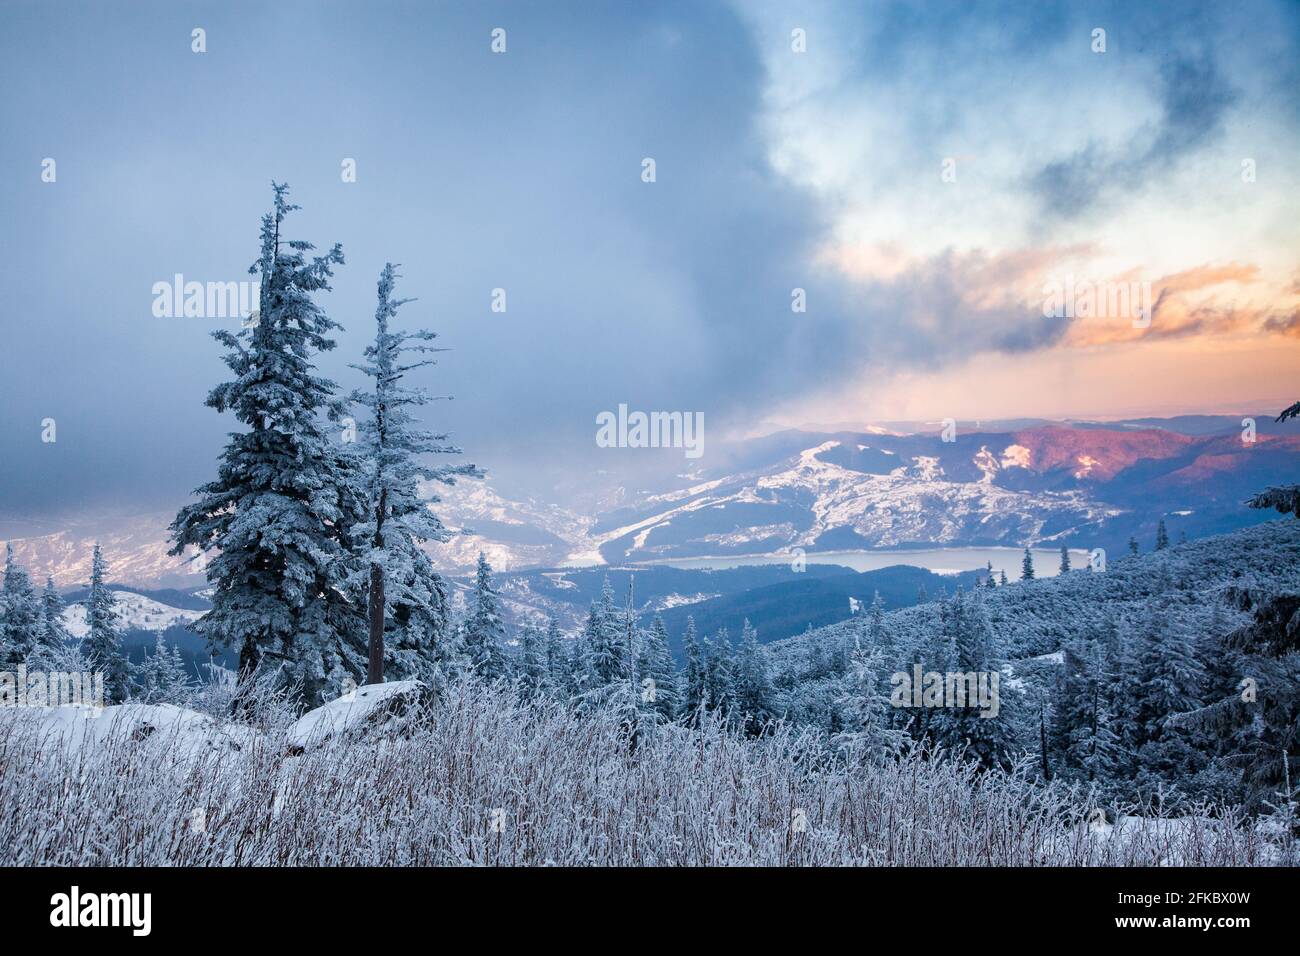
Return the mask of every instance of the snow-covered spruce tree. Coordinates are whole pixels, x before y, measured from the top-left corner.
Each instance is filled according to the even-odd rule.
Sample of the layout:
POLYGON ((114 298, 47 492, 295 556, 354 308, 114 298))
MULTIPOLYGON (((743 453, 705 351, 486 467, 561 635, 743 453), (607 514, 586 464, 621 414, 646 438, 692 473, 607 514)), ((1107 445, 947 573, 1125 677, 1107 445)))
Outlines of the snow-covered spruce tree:
POLYGON ((1300 766, 1300 616, 1300 593, 1271 594, 1255 588, 1231 588, 1225 597, 1232 608, 1250 613, 1252 619, 1211 646, 1230 657, 1235 676, 1230 691, 1204 707, 1171 716, 1166 726, 1211 734, 1225 745, 1226 763, 1240 772, 1247 805, 1253 810, 1278 799, 1279 789, 1287 787, 1288 768, 1300 766))
POLYGON ((1099 635, 1091 634, 1071 641, 1063 647, 1063 664, 1058 670, 1054 696, 1052 735, 1057 772, 1066 779, 1093 782, 1110 780, 1116 774, 1119 743, 1109 702, 1105 645, 1099 635))
POLYGON ((580 708, 583 695, 593 682, 592 676, 589 670, 590 656, 587 650, 586 628, 574 635, 568 654, 567 669, 569 680, 567 687, 569 703, 580 708))
POLYGON ((852 651, 848 673, 839 681, 839 694, 835 700, 841 731, 832 738, 833 746, 871 762, 878 762, 905 742, 907 736, 905 732, 892 726, 894 716, 884 680, 888 665, 884 648, 859 640, 852 651))
POLYGON ((1009 768, 1020 748, 1025 716, 1020 693, 1002 678, 1002 668, 1006 662, 1002 643, 990 623, 981 589, 967 594, 961 588, 948 604, 944 631, 948 639, 949 670, 957 674, 976 676, 975 688, 966 680, 966 706, 946 707, 933 721, 937 739, 952 751, 963 747, 986 767, 1009 768), (970 698, 983 680, 993 706, 985 708, 970 698), (998 674, 998 686, 994 697, 993 676, 998 674))
POLYGON ((1120 778, 1130 777, 1134 771, 1138 747, 1141 741, 1137 715, 1140 692, 1140 669, 1138 661, 1140 650, 1129 629, 1108 612, 1101 623, 1099 639, 1102 647, 1102 681, 1105 688, 1106 708, 1111 717, 1116 746, 1113 775, 1120 778))
POLYGON ((732 671, 731 702, 738 722, 744 731, 753 736, 758 736, 777 715, 775 691, 769 676, 766 655, 757 640, 757 632, 745 618, 740 643, 732 671))
POLYGON ((1168 534, 1163 516, 1158 522, 1155 545, 1155 550, 1165 550, 1169 545, 1168 534))
POLYGON ((1071 565, 1069 553, 1067 546, 1063 544, 1060 550, 1060 558, 1059 573, 1063 574, 1068 573, 1071 569, 1071 565))
POLYGON ((223 359, 235 377, 211 390, 206 403, 219 412, 231 412, 246 430, 230 434, 215 480, 196 490, 200 500, 182 508, 171 525, 175 555, 191 546, 216 553, 208 562, 207 577, 213 587, 212 608, 195 625, 212 646, 238 650, 240 681, 247 680, 265 660, 283 667, 284 680, 299 687, 308 707, 340 693, 348 680, 360 682, 367 671, 364 609, 349 597, 347 583, 354 567, 352 530, 367 518, 364 480, 357 470, 357 456, 327 433, 326 419, 338 421, 344 410, 334 383, 316 375, 312 356, 335 347, 329 333, 340 327, 313 301, 312 294, 329 290, 334 267, 344 262, 340 246, 308 259, 311 243, 282 239, 283 220, 298 207, 287 202, 287 186, 273 183, 274 209, 262 219, 260 256, 249 272, 260 276, 260 317, 253 327, 238 331, 218 330, 212 334, 228 350, 223 359))
POLYGON ((119 618, 114 595, 106 584, 107 567, 99 544, 94 544, 90 590, 85 602, 87 633, 82 644, 82 653, 90 669, 103 675, 106 702, 115 704, 127 700, 130 694, 129 667, 122 648, 121 636, 118 630, 119 618))
POLYGON ((623 634, 622 647, 625 658, 624 670, 628 679, 635 681, 639 676, 640 651, 644 641, 644 636, 638 622, 638 617, 636 609, 634 577, 630 576, 627 600, 623 616, 623 634))
MULTIPOLYGON (((865 629, 859 634, 841 683, 841 694, 854 693, 862 688, 860 679, 855 683, 855 675, 860 678, 863 665, 869 666, 876 675, 880 689, 888 701, 887 678, 897 672, 904 671, 910 674, 912 659, 910 647, 899 643, 892 631, 884 623, 884 601, 879 592, 875 590, 867 615, 865 629)), ((902 728, 909 717, 906 712, 887 705, 882 712, 885 726, 902 728)), ((842 719, 846 714, 841 702, 836 705, 842 719)), ((994 588, 990 564, 988 586, 994 588)))
POLYGON ((1025 755, 1037 769, 1044 783, 1052 782, 1056 774, 1053 752, 1054 745, 1049 736, 1049 727, 1054 726, 1055 718, 1052 703, 1059 667, 1048 659, 1039 658, 1016 662, 1016 677, 1024 682, 1023 704, 1025 716, 1025 755))
POLYGON ((517 679, 523 696, 527 698, 538 697, 544 693, 548 684, 548 662, 544 645, 544 638, 539 629, 532 625, 525 625, 520 636, 520 651, 516 669, 517 679))
POLYGON ((477 564, 475 586, 470 603, 469 616, 465 623, 463 638, 469 665, 477 675, 492 681, 507 675, 507 662, 502 646, 505 635, 505 629, 501 614, 500 598, 492 582, 491 568, 484 554, 480 552, 477 564))
POLYGON ((584 669, 589 676, 589 690, 599 689, 629 678, 625 627, 616 608, 612 586, 607 576, 603 582, 600 600, 592 602, 583 634, 583 648, 586 658, 584 669))
POLYGON ((870 604, 867 615, 865 639, 869 647, 887 647, 892 651, 892 639, 884 627, 884 601, 877 589, 870 604))
POLYGON ((676 676, 668 644, 668 634, 661 616, 656 614, 651 627, 642 643, 638 670, 644 687, 646 680, 652 681, 653 697, 645 703, 664 721, 670 721, 676 716, 679 699, 676 676))
POLYGON ((547 674, 547 686, 550 693, 557 698, 564 699, 572 693, 572 676, 569 657, 565 652, 562 635, 556 620, 553 616, 549 619, 545 639, 545 655, 547 674))
POLYGON ((683 641, 686 664, 683 675, 681 708, 683 715, 689 721, 694 721, 700 708, 705 704, 706 698, 705 675, 705 663, 693 616, 688 616, 683 641))
POLYGON ((1169 720, 1176 715, 1196 710, 1203 706, 1204 669, 1196 654, 1196 635, 1179 625, 1170 605, 1174 598, 1166 595, 1143 619, 1139 656, 1135 714, 1138 749, 1139 785, 1156 779, 1181 781, 1203 769, 1207 761, 1204 742, 1197 739, 1194 731, 1169 720))
POLYGON ((1035 576, 1032 553, 1028 547, 1026 547, 1023 554, 1021 580, 1032 580, 1035 576))
MULTIPOLYGON (((1278 486, 1272 486, 1252 497, 1247 503, 1252 508, 1274 509, 1282 514, 1291 514, 1300 520, 1300 484, 1289 484, 1278 486)), ((1300 420, 1300 402, 1296 402, 1281 412, 1275 421, 1280 424, 1290 419, 1300 420)))
POLYGON ((632 601, 621 614, 615 605, 612 585, 606 576, 599 600, 593 601, 576 649, 575 669, 580 674, 572 701, 580 713, 587 713, 603 707, 619 715, 621 724, 630 733, 635 733, 643 721, 641 689, 636 683, 635 629, 632 619, 632 601))
POLYGON ((14 666, 23 663, 36 645, 40 623, 40 603, 26 571, 15 560, 12 544, 7 543, 4 581, 0 593, 0 664, 14 666))
POLYGON ((706 637, 703 643, 703 653, 705 668, 705 698, 707 707, 728 717, 732 714, 734 675, 733 648, 727 628, 723 626, 712 639, 706 637))
POLYGON ((52 578, 47 576, 46 584, 41 596, 40 607, 40 618, 37 628, 36 639, 27 659, 28 669, 46 672, 68 670, 62 666, 66 662, 68 647, 68 635, 63 622, 64 604, 61 596, 55 587, 52 578))
POLYGON ((188 702, 192 693, 191 683, 178 647, 168 644, 160 632, 156 637, 154 649, 138 667, 136 675, 142 701, 153 704, 162 703, 181 705, 188 702))
POLYGON ((387 662, 398 679, 413 677, 429 680, 435 661, 435 647, 445 639, 449 629, 445 584, 420 546, 424 541, 445 542, 453 536, 430 508, 440 500, 436 495, 421 496, 421 482, 453 485, 458 477, 483 477, 483 472, 472 464, 429 466, 419 456, 460 454, 460 449, 449 443, 447 435, 420 429, 410 411, 434 401, 424 390, 403 385, 405 373, 435 363, 425 356, 442 350, 427 344, 437 337, 429 330, 395 331, 390 325, 401 305, 413 300, 393 298, 397 267, 388 262, 379 277, 375 340, 365 351, 365 363, 353 366, 374 380, 372 389, 353 392, 352 400, 368 410, 360 428, 358 453, 366 460, 368 518, 353 531, 357 539, 368 546, 362 571, 367 580, 368 638, 367 683, 383 683, 387 662))
MULTIPOLYGON (((901 640, 894 655, 896 669, 890 673, 905 672, 909 681, 914 681, 915 667, 919 666, 922 675, 933 672, 944 673, 952 669, 951 663, 953 652, 949 621, 950 615, 950 600, 942 589, 936 599, 938 611, 938 627, 929 621, 919 629, 901 640)), ((906 727, 909 735, 918 740, 934 741, 934 729, 938 708, 930 705, 915 706, 915 699, 912 693, 900 693, 896 698, 891 691, 895 726, 906 727)), ((893 687, 892 691, 902 691, 901 687, 893 687)), ((907 688, 916 690, 910 683, 907 688)))
POLYGON ((653 706, 657 697, 652 684, 643 684, 640 668, 641 652, 647 637, 639 626, 636 609, 634 576, 630 576, 627 598, 622 617, 620 649, 623 656, 622 678, 611 688, 613 704, 622 711, 624 727, 633 734, 633 740, 646 730, 653 730, 661 721, 660 716, 653 706))

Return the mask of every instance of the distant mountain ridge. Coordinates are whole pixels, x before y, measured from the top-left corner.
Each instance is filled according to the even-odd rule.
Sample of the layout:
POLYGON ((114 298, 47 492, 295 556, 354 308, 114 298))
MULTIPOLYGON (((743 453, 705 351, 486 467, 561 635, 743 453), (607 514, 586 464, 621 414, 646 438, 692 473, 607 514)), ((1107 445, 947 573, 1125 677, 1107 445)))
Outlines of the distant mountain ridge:
MULTIPOLYGON (((464 482, 444 491, 437 509, 449 527, 475 531, 428 549, 437 567, 450 574, 465 573, 481 549, 497 570, 576 566, 805 551, 1037 545, 1123 550, 1131 535, 1148 547, 1162 517, 1173 539, 1221 533, 1266 520, 1269 514, 1244 507, 1247 496, 1300 472, 1300 426, 1259 415, 1254 442, 1244 440, 1241 416, 1196 416, 1103 423, 1019 421, 1003 431, 957 421, 951 442, 936 430, 908 432, 884 427, 828 434, 789 430, 716 447, 711 466, 684 477, 665 477, 656 488, 627 488, 615 474, 593 475, 583 500, 603 502, 582 512, 570 503, 504 495, 490 482, 464 482)), ((142 587, 193 587, 204 581, 193 555, 170 556, 165 530, 175 511, 129 516, 81 517, 67 523, 0 521, 22 562, 38 581, 48 574, 63 588, 85 585, 93 542, 102 542, 114 580, 142 587)))
POLYGON ((792 440, 805 447, 777 461, 667 494, 654 495, 601 516, 591 531, 606 561, 649 560, 697 555, 717 556, 785 551, 1047 544, 1121 549, 1131 534, 1150 543, 1162 517, 1172 535, 1205 536, 1260 522, 1270 515, 1245 508, 1243 499, 1283 475, 1300 473, 1300 435, 1257 434, 1251 443, 1236 435, 1191 436, 1164 429, 1116 430, 1053 425, 1012 432, 960 432, 947 442, 937 435, 840 434, 768 436, 772 449, 792 440))

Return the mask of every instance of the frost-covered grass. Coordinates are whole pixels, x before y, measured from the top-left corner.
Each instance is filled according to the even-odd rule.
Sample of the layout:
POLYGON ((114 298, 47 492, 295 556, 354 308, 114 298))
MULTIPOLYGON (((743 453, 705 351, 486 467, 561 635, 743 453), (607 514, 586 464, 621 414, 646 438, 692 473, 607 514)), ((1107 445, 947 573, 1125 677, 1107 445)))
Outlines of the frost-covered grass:
POLYGON ((1086 824, 1087 795, 1032 783, 1028 775, 981 773, 958 761, 913 755, 884 767, 850 767, 829 760, 819 740, 785 730, 764 741, 747 740, 717 726, 659 728, 631 747, 613 713, 579 717, 554 704, 522 705, 507 690, 470 682, 449 685, 435 704, 394 732, 339 738, 291 757, 286 720, 269 720, 240 738, 242 746, 193 747, 194 721, 148 733, 104 734, 80 748, 39 736, 46 723, 14 709, 0 716, 0 865, 168 865, 545 865, 1250 865, 1277 861, 1276 849, 1232 812, 1199 811, 1174 821, 1127 818, 1120 827, 1086 824))

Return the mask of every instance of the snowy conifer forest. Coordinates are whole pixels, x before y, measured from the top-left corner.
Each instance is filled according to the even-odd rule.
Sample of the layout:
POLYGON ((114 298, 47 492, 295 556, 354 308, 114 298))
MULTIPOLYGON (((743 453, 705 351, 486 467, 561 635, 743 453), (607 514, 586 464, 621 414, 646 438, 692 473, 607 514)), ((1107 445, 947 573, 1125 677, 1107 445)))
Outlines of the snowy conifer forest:
POLYGON ((5 322, 0 482, 0 867, 492 867, 1273 868, 1300 866, 1300 295, 1294 70, 1300 14, 1277 0, 1253 0, 1249 15, 1213 6, 890 3, 443 4, 233 3, 206 8, 81 9, 57 0, 0 10, 0 57, 15 209, 5 219, 14 317, 5 322))

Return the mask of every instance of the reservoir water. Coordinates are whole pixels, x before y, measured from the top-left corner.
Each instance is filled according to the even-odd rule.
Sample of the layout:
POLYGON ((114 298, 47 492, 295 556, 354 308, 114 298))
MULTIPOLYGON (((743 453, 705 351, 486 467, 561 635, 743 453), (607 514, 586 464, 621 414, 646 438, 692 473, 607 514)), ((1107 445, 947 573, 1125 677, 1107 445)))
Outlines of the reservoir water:
MULTIPOLYGON (((995 573, 1005 571, 1009 581, 1019 580, 1024 549, 1003 547, 864 551, 859 550, 808 552, 804 555, 806 563, 839 565, 858 571, 873 570, 896 565, 908 565, 925 568, 938 573, 954 573, 985 568, 991 563, 995 573)), ((648 563, 691 569, 722 569, 761 564, 790 564, 793 559, 790 553, 774 554, 668 559, 648 563)), ((1058 549, 1031 549, 1036 577, 1052 577, 1059 573, 1060 553, 1058 549)), ((1070 549, 1070 562, 1073 569, 1088 568, 1089 552, 1081 549, 1070 549)))

